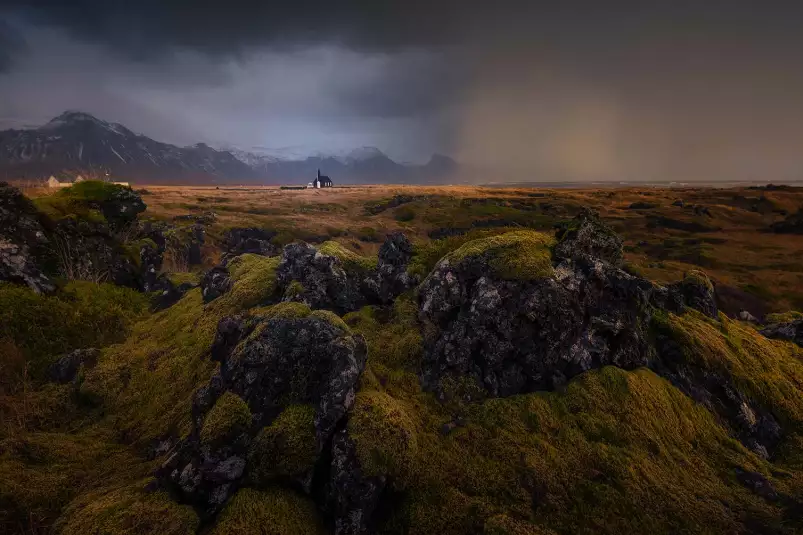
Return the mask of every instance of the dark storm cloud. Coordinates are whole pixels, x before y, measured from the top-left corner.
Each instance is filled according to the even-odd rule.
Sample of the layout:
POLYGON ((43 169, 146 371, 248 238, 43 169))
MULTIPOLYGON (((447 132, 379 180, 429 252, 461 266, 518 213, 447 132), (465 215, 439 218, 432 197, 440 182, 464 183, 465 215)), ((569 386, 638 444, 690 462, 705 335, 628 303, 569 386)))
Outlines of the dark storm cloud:
POLYGON ((223 3, 218 2, 98 0, 56 1, 45 0, 36 2, 17 2, 15 7, 36 21, 53 24, 66 28, 79 38, 93 40, 109 46, 122 53, 138 57, 148 57, 170 46, 191 48, 211 54, 226 54, 261 45, 289 46, 338 42, 355 49, 373 51, 415 46, 432 46, 448 41, 453 16, 448 7, 461 5, 450 0, 429 3, 419 0, 396 2, 364 0, 340 2, 317 0, 302 0, 278 2, 261 2, 234 0, 223 3))
POLYGON ((9 24, 0 19, 0 73, 4 72, 10 69, 15 58, 19 56, 25 49, 25 42, 22 36, 9 24))
POLYGON ((7 74, 1 104, 18 115, 49 111, 67 101, 105 113, 154 135, 170 131, 169 123, 205 139, 275 146, 373 144, 420 156, 429 150, 446 150, 473 164, 507 170, 494 178, 519 173, 531 178, 616 179, 746 178, 759 175, 787 177, 803 169, 803 31, 803 3, 735 0, 529 1, 302 1, 269 3, 82 0, 19 2, 7 9, 33 33, 28 54, 3 46, 7 74))

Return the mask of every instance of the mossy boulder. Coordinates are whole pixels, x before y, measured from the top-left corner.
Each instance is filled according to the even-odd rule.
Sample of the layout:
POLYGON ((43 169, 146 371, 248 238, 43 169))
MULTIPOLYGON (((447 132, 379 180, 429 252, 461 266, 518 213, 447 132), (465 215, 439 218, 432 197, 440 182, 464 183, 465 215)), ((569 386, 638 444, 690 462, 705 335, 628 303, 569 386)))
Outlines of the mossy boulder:
POLYGON ((216 535, 325 535, 326 531, 312 501, 285 489, 274 488, 263 491, 245 488, 237 493, 220 515, 210 533, 216 535))
POLYGON ((718 312, 714 290, 714 286, 706 274, 700 270, 691 270, 686 272, 682 280, 669 286, 670 292, 677 294, 680 300, 684 305, 697 310, 713 318, 717 318, 718 312))
POLYGON ((346 269, 355 270, 369 271, 376 268, 377 260, 367 257, 362 256, 348 249, 338 242, 329 240, 323 243, 318 247, 318 252, 322 255, 331 256, 337 258, 343 265, 346 269))
MULTIPOLYGON (((424 345, 423 376, 425 388, 440 389, 446 377, 459 381, 472 379, 493 396, 559 387, 568 379, 593 367, 611 363, 630 369, 647 364, 650 354, 648 332, 652 301, 666 300, 666 291, 645 280, 633 276, 608 263, 582 257, 565 260, 553 269, 549 246, 553 243, 549 236, 531 231, 520 231, 467 242, 443 258, 418 288, 419 318, 424 345)), ((576 223, 581 227, 590 223, 583 220, 576 223)))
POLYGON ((258 434, 249 452, 249 478, 252 484, 263 487, 276 479, 290 479, 298 481, 308 490, 311 483, 312 471, 319 454, 316 441, 314 421, 315 406, 310 405, 291 405, 283 410, 275 420, 258 434))
POLYGON ((358 394, 348 422, 349 437, 355 442, 358 459, 365 474, 371 476, 391 475, 402 478, 409 477, 412 459, 417 450, 416 427, 414 421, 402 403, 385 393, 373 391, 365 391, 358 394))
POLYGON ((0 182, 0 280, 26 285, 38 293, 52 293, 55 289, 55 285, 48 276, 56 273, 56 257, 52 242, 46 231, 47 221, 37 210, 31 201, 24 196, 20 191, 4 182, 0 182))
POLYGON ((228 280, 225 276, 219 277, 218 297, 211 302, 209 306, 217 310, 232 312, 242 311, 271 301, 275 302, 277 269, 279 264, 279 257, 266 257, 254 254, 244 254, 230 260, 225 268, 228 272, 228 280))
POLYGON ((193 432, 180 443, 177 452, 159 470, 161 481, 188 501, 196 504, 211 515, 218 512, 242 479, 249 450, 258 467, 254 471, 259 481, 281 476, 301 476, 302 484, 308 479, 294 471, 310 461, 309 452, 320 453, 352 405, 359 379, 365 365, 366 347, 362 337, 353 333, 332 313, 316 314, 300 303, 282 303, 252 314, 225 318, 219 322, 212 355, 220 364, 220 371, 195 393, 192 410, 194 426, 200 429, 200 441, 193 432), (235 412, 245 414, 245 404, 250 408, 253 425, 248 433, 215 441, 210 449, 204 439, 211 420, 227 424, 235 420, 230 409, 219 411, 221 401, 226 398, 240 401, 224 404, 243 407, 235 412), (311 445, 313 449, 291 452, 286 449, 291 438, 311 445), (299 430, 309 420, 307 409, 287 409, 298 405, 308 406, 312 412, 312 429, 299 430), (284 466, 281 459, 269 458, 275 452, 289 455, 299 454, 302 460, 287 458, 284 466), (306 438, 297 438, 299 432, 306 438), (303 313, 297 317, 299 307, 303 313))
POLYGON ((326 242, 318 249, 306 243, 294 243, 287 245, 284 249, 281 262, 277 270, 277 282, 284 299, 302 302, 314 309, 328 309, 343 313, 356 309, 366 303, 366 288, 376 262, 360 256, 346 249, 337 242, 326 242))
POLYGON ((86 180, 62 189, 52 195, 38 198, 36 202, 39 209, 53 219, 57 220, 70 217, 85 221, 96 223, 107 223, 113 227, 121 227, 135 220, 138 214, 145 210, 146 206, 139 195, 129 187, 101 181, 86 180))
POLYGON ((209 443, 223 441, 247 430, 251 424, 251 413, 246 403, 236 394, 226 391, 217 401, 204 420, 200 436, 202 442, 209 443))
POLYGON ((623 260, 623 241, 612 229, 601 220, 598 213, 585 207, 575 218, 558 226, 556 237, 558 242, 554 249, 555 255, 561 258, 571 259, 592 258, 599 259, 614 265, 620 265, 623 260))
POLYGON ((534 231, 516 231, 496 236, 470 241, 448 255, 444 260, 455 265, 465 261, 475 261, 480 260, 487 264, 489 275, 508 280, 529 280, 553 276, 552 257, 551 248, 555 243, 553 238, 546 234, 534 231))

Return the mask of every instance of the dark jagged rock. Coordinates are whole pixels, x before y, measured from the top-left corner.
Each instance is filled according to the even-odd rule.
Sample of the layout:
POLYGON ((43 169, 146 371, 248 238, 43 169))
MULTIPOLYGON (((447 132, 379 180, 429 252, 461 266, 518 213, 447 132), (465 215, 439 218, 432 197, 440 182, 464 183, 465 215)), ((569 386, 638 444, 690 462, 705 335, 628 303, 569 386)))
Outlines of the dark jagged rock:
POLYGON ((683 208, 684 206, 684 201, 680 199, 676 199, 672 204, 672 206, 675 206, 683 208))
POLYGON ((338 257, 320 253, 314 246, 304 243, 288 244, 284 249, 281 262, 277 270, 277 285, 286 295, 286 299, 303 302, 313 309, 329 309, 341 313, 358 309, 367 303, 365 293, 373 293, 369 279, 370 273, 359 269, 348 269, 338 257), (292 282, 301 286, 300 291, 293 291, 292 282), (288 289, 293 292, 288 294, 288 289))
POLYGON ((284 248, 281 262, 277 270, 277 285, 285 300, 303 302, 313 309, 330 309, 340 314, 358 309, 367 304, 386 304, 418 283, 418 279, 407 272, 407 266, 412 256, 412 245, 403 233, 397 232, 389 235, 380 250, 376 267, 335 243, 327 249, 325 244, 320 249, 305 243, 293 243, 284 248), (328 250, 333 254, 324 254, 328 250))
POLYGON ((708 207, 701 205, 689 205, 685 207, 692 209, 693 213, 698 216, 704 215, 708 217, 713 217, 708 207))
POLYGON ((69 279, 78 279, 111 282, 118 285, 139 288, 139 269, 121 243, 112 233, 111 228, 105 223, 67 218, 58 221, 53 237, 55 249, 60 261, 62 274, 69 279))
POLYGON ((379 250, 377 271, 374 279, 376 283, 375 291, 381 303, 386 304, 391 302, 394 298, 412 288, 419 283, 418 278, 408 273, 407 268, 413 254, 413 246, 404 234, 400 232, 391 233, 379 250))
POLYGON ((232 228, 225 234, 222 245, 224 252, 224 260, 247 253, 256 254, 266 256, 273 256, 280 253, 279 247, 275 246, 271 241, 277 234, 277 232, 256 228, 232 228))
POLYGON ((332 443, 332 460, 326 496, 326 507, 334 518, 333 535, 359 535, 367 532, 372 514, 376 508, 386 483, 385 477, 367 476, 363 473, 357 458, 355 445, 344 429, 335 434, 332 443))
POLYGON ((215 213, 211 212, 207 212, 202 214, 186 214, 174 216, 173 220, 177 222, 184 222, 186 221, 193 222, 200 225, 206 226, 210 225, 216 221, 217 217, 215 213))
POLYGON ((555 257, 566 259, 593 258, 602 260, 616 266, 621 264, 623 257, 623 243, 620 237, 611 229, 601 221, 597 213, 589 209, 584 209, 577 217, 568 223, 557 228, 556 238, 560 241, 554 248, 555 257))
POLYGON ((761 334, 769 338, 789 341, 803 347, 803 319, 799 319, 789 322, 772 324, 761 330, 761 334))
POLYGON ((671 284, 668 288, 671 293, 677 293, 684 304, 701 312, 712 318, 717 318, 718 312, 713 285, 705 273, 698 270, 692 270, 685 275, 683 280, 676 283, 671 284))
POLYGON ((145 211, 146 207, 139 194, 128 187, 116 186, 108 196, 101 201, 89 201, 89 206, 100 210, 103 215, 112 227, 119 228, 123 227, 136 220, 139 213, 145 211))
POLYGON ((140 260, 141 282, 141 287, 142 291, 147 293, 163 289, 163 284, 160 284, 159 277, 163 262, 163 255, 164 249, 160 250, 156 247, 149 244, 144 244, 140 249, 139 256, 140 260))
POLYGON ((201 224, 196 224, 191 227, 190 234, 190 240, 188 246, 187 261, 190 266, 199 265, 203 263, 203 257, 201 248, 205 241, 206 228, 201 224))
POLYGON ((76 379, 78 372, 82 365, 88 367, 94 366, 100 353, 99 349, 90 348, 75 350, 61 357, 49 367, 49 376, 52 381, 64 384, 72 382, 76 379))
POLYGON ((26 285, 38 293, 49 293, 55 291, 55 286, 45 273, 54 264, 54 255, 40 215, 32 203, 17 189, 0 181, 0 280, 12 282, 26 285))
POLYGON ((171 228, 164 232, 164 237, 166 241, 166 247, 170 252, 173 259, 174 263, 184 264, 188 267, 203 264, 202 246, 206 243, 206 227, 204 223, 197 222, 188 226, 180 226, 171 228))
POLYGON ((667 299, 666 291, 602 262, 579 259, 574 264, 567 262, 557 267, 554 276, 528 281, 497 280, 487 275, 491 270, 483 258, 470 258, 456 265, 442 260, 419 289, 420 319, 424 325, 424 383, 430 388, 441 389, 443 379, 461 380, 468 376, 492 396, 505 396, 542 389, 554 389, 581 372, 607 364, 630 368, 647 365, 650 354, 647 331, 651 315, 650 300, 667 299))
POLYGON ((248 471, 248 451, 259 431, 273 421, 290 404, 311 404, 314 408, 314 426, 316 449, 319 455, 331 445, 331 437, 353 403, 358 380, 365 366, 367 352, 364 339, 347 331, 324 316, 311 315, 303 318, 276 317, 268 319, 262 318, 234 317, 221 320, 212 350, 213 358, 221 362, 220 371, 208 384, 197 391, 193 403, 193 429, 190 437, 179 444, 157 474, 162 482, 179 495, 182 500, 195 505, 206 514, 215 514, 237 488, 248 471), (249 422, 235 432, 228 432, 222 439, 206 440, 210 416, 225 396, 247 406, 249 422))
POLYGON ((230 291, 232 284, 228 269, 222 266, 216 266, 205 273, 200 282, 204 302, 209 302, 230 291))
POLYGON ((186 292, 196 287, 196 285, 188 282, 176 286, 166 275, 162 274, 156 278, 151 291, 159 293, 153 299, 151 305, 151 310, 156 311, 163 310, 170 307, 181 299, 186 292))

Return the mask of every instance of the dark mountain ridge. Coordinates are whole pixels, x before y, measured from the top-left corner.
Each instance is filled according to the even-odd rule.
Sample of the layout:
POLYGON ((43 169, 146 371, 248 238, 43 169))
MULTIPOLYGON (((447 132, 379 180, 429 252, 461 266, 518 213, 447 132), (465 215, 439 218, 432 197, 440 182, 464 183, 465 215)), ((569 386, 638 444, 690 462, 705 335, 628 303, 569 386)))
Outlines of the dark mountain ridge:
POLYGON ((338 183, 418 183, 443 180, 458 168, 455 161, 445 156, 435 154, 427 165, 404 165, 394 161, 377 149, 363 150, 349 157, 313 156, 297 160, 284 160, 240 152, 236 155, 229 151, 216 149, 201 143, 186 148, 160 142, 133 132, 121 124, 104 121, 81 111, 67 111, 37 129, 0 131, 0 175, 10 179, 45 179, 51 175, 63 177, 108 175, 120 180, 155 183, 169 183, 272 184, 310 181, 318 169, 324 170, 338 183))

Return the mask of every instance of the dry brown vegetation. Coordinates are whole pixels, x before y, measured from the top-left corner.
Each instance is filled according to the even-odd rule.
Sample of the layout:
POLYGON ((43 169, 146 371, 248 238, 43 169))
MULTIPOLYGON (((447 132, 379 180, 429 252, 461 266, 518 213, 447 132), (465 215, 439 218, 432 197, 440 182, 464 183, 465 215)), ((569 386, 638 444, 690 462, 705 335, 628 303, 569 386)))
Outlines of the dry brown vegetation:
POLYGON ((163 219, 185 214, 215 212, 218 232, 210 232, 213 239, 229 227, 255 226, 280 231, 277 241, 281 244, 297 239, 319 241, 332 238, 366 254, 374 254, 388 231, 401 230, 418 241, 428 241, 428 233, 436 229, 455 227, 468 228, 490 219, 493 225, 547 229, 557 222, 572 217, 581 206, 592 206, 625 238, 626 258, 632 269, 660 283, 679 279, 688 270, 702 267, 719 285, 727 285, 762 303, 767 312, 803 308, 803 235, 768 233, 768 225, 803 207, 803 189, 775 190, 695 188, 557 189, 460 186, 367 186, 335 188, 326 190, 284 190, 274 187, 181 187, 145 186, 146 216, 163 219), (413 201, 372 213, 368 208, 388 202, 396 196, 413 197, 413 201), (684 201, 684 207, 672 205, 678 199, 684 201), (635 203, 644 203, 645 208, 630 208, 635 203))

